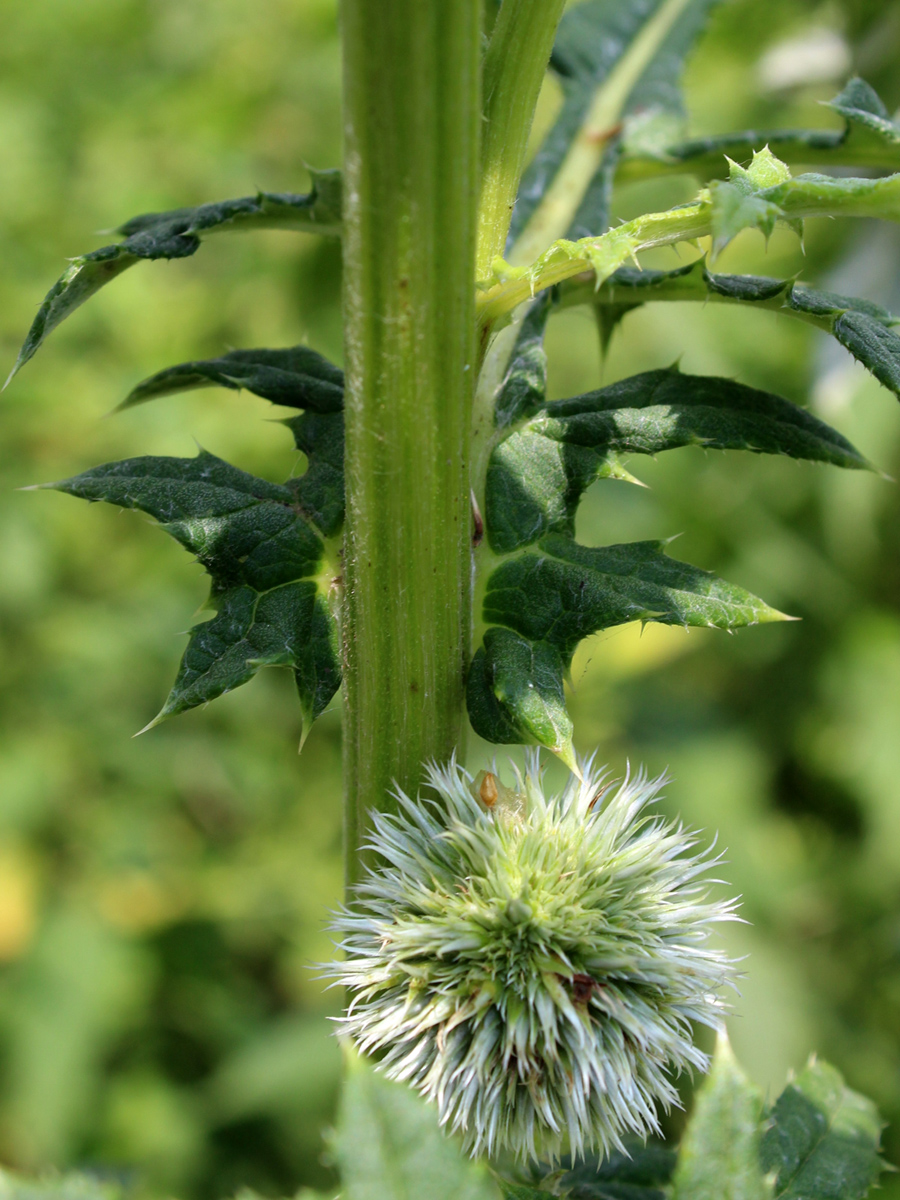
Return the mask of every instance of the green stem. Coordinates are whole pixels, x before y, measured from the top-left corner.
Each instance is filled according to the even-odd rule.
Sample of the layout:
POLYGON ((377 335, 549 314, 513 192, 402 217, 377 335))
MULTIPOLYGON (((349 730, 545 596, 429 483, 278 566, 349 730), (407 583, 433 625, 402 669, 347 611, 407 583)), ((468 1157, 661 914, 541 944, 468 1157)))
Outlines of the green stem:
POLYGON ((482 180, 476 261, 479 278, 487 275, 495 257, 503 253, 521 174, 535 108, 565 0, 503 0, 485 57, 483 74, 484 116, 482 151, 482 180))
MULTIPOLYGON (((528 267, 516 268, 506 266, 498 281, 482 286, 477 300, 481 330, 489 331, 523 302, 542 290, 592 270, 597 288, 621 265, 642 251, 710 236, 717 237, 715 209, 708 190, 702 192, 697 202, 658 213, 645 214, 619 226, 598 237, 556 242, 528 267)), ((832 178, 823 176, 802 176, 761 190, 755 195, 778 212, 779 218, 796 222, 815 217, 873 217, 900 222, 900 173, 879 179, 832 178)))
POLYGON ((619 226, 600 237, 583 239, 577 242, 558 241, 528 268, 511 270, 508 277, 480 292, 478 300, 479 318, 483 328, 490 329, 501 319, 538 292, 593 269, 598 286, 626 261, 641 251, 709 235, 711 231, 711 206, 707 201, 661 213, 647 214, 619 226))
POLYGON ((463 711, 463 678, 470 638, 471 519, 468 482, 471 398, 475 369, 474 274, 478 167, 480 0, 343 0, 346 156, 345 224, 346 434, 347 513, 343 631, 345 667, 345 835, 348 884, 358 879, 370 811, 391 809, 391 787, 416 791, 425 759, 446 759, 460 742, 463 711))

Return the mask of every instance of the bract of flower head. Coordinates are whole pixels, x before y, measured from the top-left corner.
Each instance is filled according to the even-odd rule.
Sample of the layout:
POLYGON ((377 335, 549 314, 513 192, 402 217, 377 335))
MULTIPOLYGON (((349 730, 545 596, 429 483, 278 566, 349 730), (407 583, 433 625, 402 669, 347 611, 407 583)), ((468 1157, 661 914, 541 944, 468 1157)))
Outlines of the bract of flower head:
POLYGON ((472 1154, 508 1151, 525 1158, 621 1148, 623 1135, 658 1131, 657 1108, 679 1103, 672 1075, 708 1063, 693 1041, 692 1022, 718 1027, 722 1018, 721 990, 732 972, 726 953, 707 944, 713 923, 734 918, 734 902, 710 899, 703 877, 711 860, 688 831, 645 811, 664 783, 639 773, 612 787, 585 762, 582 781, 573 777, 558 795, 545 794, 535 754, 514 788, 503 787, 492 773, 473 780, 454 762, 426 773, 438 800, 413 800, 401 793, 397 815, 374 814, 370 846, 382 861, 357 888, 356 899, 333 920, 346 958, 327 969, 351 996, 342 1027, 391 1079, 406 1081, 436 1104, 442 1125, 461 1134, 472 1154))

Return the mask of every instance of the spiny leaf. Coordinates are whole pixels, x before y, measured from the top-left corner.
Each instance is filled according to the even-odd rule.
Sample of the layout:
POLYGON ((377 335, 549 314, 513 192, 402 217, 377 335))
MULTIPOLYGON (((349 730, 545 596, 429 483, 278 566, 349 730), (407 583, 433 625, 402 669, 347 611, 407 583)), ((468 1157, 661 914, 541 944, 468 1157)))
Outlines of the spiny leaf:
POLYGON ((288 666, 293 668, 303 716, 303 740, 317 717, 324 711, 340 684, 339 649, 335 621, 315 581, 297 581, 261 593, 247 587, 232 587, 216 598, 217 616, 194 627, 172 690, 164 706, 148 729, 166 718, 205 703, 250 680, 262 666, 288 666))
POLYGON ((834 337, 888 389, 900 398, 900 338, 894 331, 864 312, 850 309, 840 314, 834 324, 834 337))
POLYGON ((484 604, 484 618, 488 623, 505 625, 532 640, 545 640, 559 649, 567 662, 580 639, 612 626, 638 620, 677 625, 732 629, 786 618, 738 585, 728 584, 713 574, 667 556, 664 542, 649 541, 592 548, 579 546, 569 538, 552 535, 543 539, 536 547, 502 563, 489 578, 484 604))
POLYGON ((291 229, 334 235, 340 232, 341 188, 339 171, 313 172, 313 190, 306 195, 268 193, 161 213, 143 214, 127 222, 117 230, 125 239, 76 258, 48 293, 34 321, 7 382, 34 354, 51 331, 72 312, 106 284, 140 260, 187 258, 195 253, 204 237, 211 233, 225 230, 291 229))
POLYGON ((339 412, 343 407, 344 383, 343 372, 321 355, 307 346, 300 345, 281 349, 258 349, 236 350, 214 359, 187 362, 162 370, 139 383, 119 406, 124 409, 146 401, 182 391, 217 386, 238 390, 245 389, 276 404, 324 413, 339 412))
POLYGON ((668 557, 661 542, 645 542, 586 549, 565 536, 547 536, 533 549, 503 561, 488 578, 482 616, 489 627, 469 669, 467 700, 471 724, 482 737, 494 743, 523 743, 547 746, 572 768, 571 725, 565 709, 563 681, 578 641, 598 631, 635 620, 731 629, 755 623, 787 619, 748 592, 707 572, 668 557))
POLYGON ((864 468, 869 464, 846 439, 803 409, 779 397, 725 379, 685 375, 674 369, 644 372, 597 391, 545 405, 495 448, 489 462, 486 485, 486 526, 492 550, 506 554, 551 532, 573 534, 576 509, 584 490, 599 477, 631 478, 618 461, 618 453, 650 454, 691 444, 711 449, 740 449, 832 463, 843 467, 864 468))
POLYGON ((620 171, 622 179, 633 179, 668 170, 681 172, 688 170, 702 178, 708 178, 721 172, 723 154, 734 159, 744 159, 752 150, 767 144, 780 159, 792 165, 821 163, 830 166, 859 166, 895 170, 900 169, 900 126, 890 118, 884 105, 871 87, 859 78, 853 78, 829 106, 846 120, 844 130, 798 129, 760 131, 753 130, 698 139, 656 148, 638 143, 625 146, 620 171))
POLYGON ((322 571, 324 552, 322 540, 302 514, 298 493, 303 479, 281 486, 256 478, 203 451, 195 459, 139 458, 97 467, 71 479, 47 486, 93 501, 101 500, 150 513, 172 537, 193 552, 212 577, 210 603, 217 615, 193 629, 172 691, 155 721, 207 702, 245 682, 263 665, 287 665, 294 669, 303 715, 304 734, 331 699, 340 682, 336 624, 325 593, 315 577, 322 571))
POLYGON ((307 471, 292 484, 295 501, 304 515, 327 537, 336 536, 344 522, 344 421, 342 413, 308 412, 284 422, 293 432, 296 446, 307 456, 307 471))
POLYGON ((238 389, 242 387, 277 404, 309 410, 301 416, 283 421, 293 434, 297 448, 308 457, 306 474, 291 484, 294 502, 327 538, 337 534, 344 521, 343 445, 343 371, 306 345, 274 350, 260 349, 234 351, 217 359, 188 362, 163 370, 137 386, 120 408, 175 392, 216 385, 238 389))
POLYGON ((774 1200, 861 1200, 876 1182, 884 1166, 879 1156, 879 1141, 883 1124, 872 1102, 847 1088, 839 1072, 828 1064, 811 1060, 805 1069, 788 1085, 771 1110, 761 1146, 761 1159, 764 1169, 776 1176, 774 1200))
POLYGON ((510 230, 510 246, 520 236, 564 166, 573 143, 596 146, 597 172, 573 210, 568 237, 601 234, 607 226, 608 191, 617 152, 615 144, 623 119, 640 113, 633 135, 650 144, 671 142, 682 131, 683 109, 678 83, 685 59, 716 0, 588 0, 569 9, 561 20, 550 64, 563 87, 563 109, 523 176, 510 230))
POLYGON ((843 146, 859 154, 871 153, 874 165, 889 166, 900 165, 900 124, 891 119, 887 109, 874 89, 859 77, 852 77, 844 88, 828 105, 846 119, 847 125, 843 146), (885 162, 886 154, 890 154, 890 162, 885 162))
POLYGON ((681 1144, 674 1175, 673 1200, 771 1200, 771 1187, 764 1177, 759 1158, 759 1120, 762 1107, 762 1094, 746 1077, 734 1058, 726 1037, 723 1031, 719 1036, 711 1069, 696 1097, 694 1109, 681 1144))
POLYGON ((451 1139, 444 1136, 439 1129, 435 1112, 405 1086, 387 1081, 376 1073, 367 1061, 353 1054, 345 1081, 335 1143, 336 1156, 341 1172, 344 1200, 500 1200, 501 1193, 484 1164, 469 1160, 451 1139))
POLYGON ((566 709, 563 684, 564 664, 558 649, 544 641, 529 641, 506 628, 494 627, 486 632, 483 646, 478 649, 471 663, 467 684, 467 705, 472 726, 479 735, 492 742, 545 746, 560 757, 572 770, 577 770, 572 738, 573 726, 566 709))
POLYGON ((612 311, 619 318, 646 302, 688 300, 745 303, 796 317, 832 335, 886 387, 900 397, 900 338, 892 327, 900 323, 900 318, 873 302, 813 288, 803 283, 758 276, 713 274, 699 258, 692 263, 670 271, 640 270, 624 267, 615 272, 600 289, 595 289, 591 281, 573 281, 560 291, 559 302, 563 307, 578 303, 589 303, 612 311))
POLYGON ((548 423, 539 420, 534 427, 531 422, 522 430, 515 432, 496 447, 489 461, 486 482, 486 527, 491 548, 497 553, 507 554, 521 546, 531 544, 550 532, 573 534, 576 509, 583 493, 598 478, 634 479, 621 465, 613 449, 568 443, 563 436, 554 436, 561 427, 558 421, 546 437, 539 427, 548 423))
POLYGON ((528 416, 542 405, 546 396, 547 376, 547 359, 543 343, 545 328, 550 309, 549 293, 544 293, 530 305, 518 332, 504 377, 496 396, 494 408, 494 418, 497 428, 503 428, 528 416))

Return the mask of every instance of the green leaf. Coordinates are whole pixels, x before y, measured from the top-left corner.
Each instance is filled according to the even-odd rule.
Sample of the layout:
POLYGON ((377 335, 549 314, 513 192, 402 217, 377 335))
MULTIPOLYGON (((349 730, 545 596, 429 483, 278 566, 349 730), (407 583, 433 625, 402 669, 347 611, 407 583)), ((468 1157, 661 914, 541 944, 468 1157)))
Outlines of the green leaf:
POLYGON ((666 542, 648 541, 593 548, 579 546, 569 538, 550 535, 532 549, 503 562, 488 579, 483 614, 487 623, 505 625, 532 641, 545 640, 558 649, 567 663, 580 639, 613 626, 637 620, 676 625, 732 629, 786 618, 738 585, 725 582, 713 574, 669 557, 664 551, 666 542))
POLYGON ((632 478, 619 463, 613 449, 566 443, 562 422, 549 423, 545 419, 515 432, 496 447, 490 458, 486 480, 486 527, 491 548, 497 553, 505 554, 536 541, 549 532, 574 534, 575 512, 581 497, 589 485, 599 478, 632 478), (548 427, 550 432, 544 437, 541 427, 548 427))
MULTIPOLYGON (((324 583, 315 578, 323 572, 324 544, 301 512, 302 479, 281 486, 256 478, 203 451, 195 459, 139 458, 97 467, 71 479, 47 486, 93 501, 100 500, 149 513, 180 543, 193 552, 212 577, 210 603, 217 615, 193 628, 174 686, 154 724, 168 716, 202 704, 247 681, 264 665, 287 665, 294 669, 303 715, 304 735, 331 699, 340 682, 337 630, 324 583)), ((327 421, 330 417, 308 414, 327 421)))
POLYGON ((633 179, 667 170, 682 172, 688 170, 702 178, 708 178, 722 171, 724 155, 733 159, 744 159, 755 149, 767 145, 778 158, 791 165, 818 164, 833 166, 860 166, 893 170, 900 170, 900 125, 889 117, 887 110, 873 89, 861 79, 855 77, 828 105, 845 119, 844 130, 801 129, 775 130, 751 130, 698 139, 656 148, 638 143, 628 146, 620 168, 622 179, 633 179))
POLYGON ((694 1109, 681 1144, 674 1175, 672 1200, 769 1200, 772 1194, 770 1185, 763 1176, 759 1156, 759 1122, 762 1106, 762 1094, 747 1078, 738 1066, 723 1031, 719 1036, 710 1073, 697 1094, 694 1109))
POLYGON ((259 349, 234 351, 217 359, 186 362, 159 372, 135 387, 120 408, 176 392, 217 385, 237 389, 244 388, 277 404, 308 410, 304 415, 283 422, 293 433, 296 446, 307 456, 307 470, 301 478, 291 483, 294 504, 327 538, 338 534, 344 520, 344 500, 343 371, 306 345, 276 350, 259 349))
POLYGON ((488 578, 482 613, 488 628, 471 664, 467 685, 467 704, 472 727, 489 742, 539 744, 556 753, 572 770, 576 770, 571 740, 571 723, 565 708, 563 682, 578 641, 604 629, 635 620, 732 629, 756 623, 788 619, 745 590, 700 569, 667 557, 662 542, 643 542, 587 549, 562 535, 544 537, 535 548, 505 560, 488 578))
POLYGON ((345 1083, 335 1143, 336 1157, 341 1171, 343 1200, 499 1200, 500 1192, 485 1165, 466 1158, 453 1140, 444 1136, 438 1127, 436 1113, 405 1086, 382 1079, 365 1059, 352 1055, 345 1083))
POLYGON ((492 550, 503 555, 553 532, 573 534, 576 509, 584 490, 599 477, 631 478, 618 462, 618 453, 652 454, 691 444, 711 449, 739 449, 819 461, 850 468, 865 468, 869 464, 845 438, 806 411, 781 398, 726 379, 681 374, 676 368, 641 373, 602 389, 542 406, 530 419, 495 448, 489 462, 486 484, 486 526, 492 550))
POLYGON ((889 390, 900 398, 900 337, 889 328, 867 313, 849 309, 839 315, 834 325, 834 337, 889 390))
POLYGON ((339 532, 344 522, 344 421, 342 413, 308 412, 284 422, 293 432, 296 446, 307 456, 307 470, 300 478, 291 483, 295 502, 302 513, 327 537, 335 537, 339 532))
POLYGON ((580 237, 604 232, 607 226, 608 193, 618 151, 615 142, 620 122, 633 115, 625 130, 642 145, 668 144, 682 132, 684 113, 678 84, 684 61, 717 0, 589 0, 570 8, 560 23, 550 65, 561 83, 564 99, 558 118, 523 176, 510 230, 510 245, 518 238, 563 167, 573 144, 589 132, 600 146, 597 169, 573 215, 568 236, 580 237))
POLYGON ((813 288, 803 283, 758 276, 712 274, 701 258, 671 271, 639 270, 627 267, 620 268, 598 290, 590 283, 573 283, 559 290, 559 302, 563 306, 580 303, 589 303, 612 312, 616 319, 647 302, 690 300, 749 304, 798 318, 830 334, 842 345, 887 388, 900 398, 900 338, 892 327, 900 323, 900 318, 873 302, 813 288))
POLYGON ((173 393, 214 386, 247 391, 280 405, 326 413, 339 412, 343 407, 344 379, 342 370, 307 346, 301 345, 282 349, 253 349, 232 351, 218 358, 182 363, 154 374, 137 385, 120 405, 122 409, 173 393))
POLYGON ((492 743, 539 745, 547 748, 560 757, 572 770, 577 770, 572 738, 573 726, 566 709, 563 682, 565 665, 558 649, 544 641, 529 641, 507 628, 494 627, 487 630, 484 641, 472 660, 467 681, 467 703, 471 723, 476 733, 492 743))
POLYGON ((7 383, 34 354, 52 330, 102 287, 138 261, 181 258, 194 255, 204 237, 211 233, 226 230, 290 229, 334 235, 340 232, 341 194, 340 175, 338 171, 313 172, 313 190, 307 195, 259 193, 255 196, 135 217, 117 230, 125 238, 122 242, 104 247, 76 258, 49 292, 41 306, 20 352, 7 383))
POLYGON ((543 343, 545 329, 550 310, 550 293, 544 293, 528 307, 518 332, 503 380, 498 390, 494 407, 494 420, 497 427, 502 429, 523 419, 535 411, 545 402, 547 381, 547 359, 543 343))
POLYGON ((835 1068, 813 1059, 794 1081, 790 1082, 771 1110, 761 1146, 761 1160, 765 1171, 776 1177, 774 1192, 776 1200, 860 1200, 877 1181, 884 1165, 879 1156, 879 1141, 883 1124, 872 1102, 847 1088, 840 1074, 835 1068))
POLYGON ((847 125, 841 146, 845 153, 853 153, 858 161, 868 160, 871 165, 894 169, 900 167, 900 124, 890 118, 888 111, 878 95, 865 81, 858 77, 853 77, 837 97, 828 103, 831 108, 845 118, 847 125))

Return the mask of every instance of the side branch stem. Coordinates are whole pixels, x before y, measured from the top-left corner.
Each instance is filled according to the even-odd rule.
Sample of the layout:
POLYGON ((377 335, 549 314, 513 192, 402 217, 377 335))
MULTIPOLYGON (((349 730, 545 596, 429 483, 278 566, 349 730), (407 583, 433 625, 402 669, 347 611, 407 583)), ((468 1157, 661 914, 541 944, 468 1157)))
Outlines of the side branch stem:
POLYGON ((482 183, 478 231, 477 270, 479 277, 487 274, 495 257, 503 253, 521 174, 535 108, 565 0, 503 0, 485 57, 483 78, 484 100, 484 122, 482 148, 482 183))

